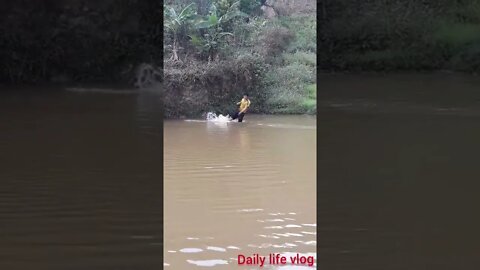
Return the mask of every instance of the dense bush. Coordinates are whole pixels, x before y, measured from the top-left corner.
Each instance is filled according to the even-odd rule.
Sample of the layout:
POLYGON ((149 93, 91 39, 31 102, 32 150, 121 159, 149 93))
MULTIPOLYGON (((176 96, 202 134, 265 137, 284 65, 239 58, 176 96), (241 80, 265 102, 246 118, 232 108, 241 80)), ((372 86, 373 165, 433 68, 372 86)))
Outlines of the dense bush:
POLYGON ((311 52, 297 51, 294 53, 285 53, 283 56, 285 63, 290 64, 297 63, 309 66, 313 68, 316 68, 316 54, 311 52))
MULTIPOLYGON (((261 58, 251 55, 246 55, 235 59, 220 61, 214 61, 210 63, 201 63, 197 61, 178 63, 167 62, 165 69, 165 91, 164 95, 165 101, 165 113, 167 117, 179 117, 183 116, 198 117, 203 113, 210 111, 217 111, 223 113, 227 113, 235 110, 235 104, 244 92, 249 92, 252 100, 257 104, 263 104, 267 94, 262 89, 262 80, 267 68, 260 59, 261 58)), ((262 106, 252 106, 252 112, 262 112, 262 106)))
POLYGON ((314 113, 316 110, 316 98, 312 96, 312 89, 316 89, 316 24, 315 17, 303 15, 294 15, 296 16, 281 17, 277 20, 272 21, 270 25, 272 29, 285 29, 284 32, 291 34, 284 41, 274 55, 274 58, 265 79, 266 91, 268 95, 265 106, 269 112, 280 113, 314 113))
POLYGON ((280 113, 304 113, 308 112, 309 107, 305 105, 306 100, 310 100, 311 92, 311 85, 316 82, 316 72, 310 66, 295 62, 288 65, 273 67, 268 73, 266 79, 266 91, 268 95, 268 99, 266 101, 266 105, 269 111, 280 113))
POLYGON ((260 0, 240 0, 240 4, 239 9, 243 12, 250 15, 260 15, 261 13, 260 6, 261 8, 262 1, 260 0))
POLYGON ((273 57, 278 55, 285 51, 290 43, 294 39, 294 34, 288 29, 284 27, 279 27, 275 26, 273 27, 265 29, 261 36, 262 47, 265 56, 269 57, 273 57))

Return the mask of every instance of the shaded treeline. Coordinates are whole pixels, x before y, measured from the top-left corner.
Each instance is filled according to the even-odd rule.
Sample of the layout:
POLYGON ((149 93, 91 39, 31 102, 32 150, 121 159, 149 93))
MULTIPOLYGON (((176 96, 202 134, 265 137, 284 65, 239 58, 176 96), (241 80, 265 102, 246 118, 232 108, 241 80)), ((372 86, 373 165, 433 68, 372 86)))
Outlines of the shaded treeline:
MULTIPOLYGON (((128 82, 132 79, 135 68, 141 63, 161 64, 163 52, 169 53, 169 47, 161 49, 163 1, 151 0, 108 0, 102 1, 58 0, 22 1, 3 1, 0 10, 0 81, 12 83, 63 82, 106 82, 115 81, 128 82)), ((318 2, 319 67, 324 70, 424 70, 447 69, 471 72, 480 70, 480 0, 322 0, 318 2)), ((302 6, 309 1, 249 1, 241 0, 240 5, 242 11, 253 17, 263 14, 258 7, 273 7, 280 17, 288 18, 293 5, 302 6)), ((211 3, 218 3, 220 11, 234 1, 194 0, 165 0, 165 4, 179 8, 195 2, 196 14, 209 15, 211 3)), ((231 30, 237 40, 244 42, 242 46, 232 47, 228 44, 231 49, 252 48, 245 33, 252 30, 247 22, 233 29, 229 23, 224 30, 231 30), (239 34, 246 38, 236 38, 239 34)), ((203 40, 197 39, 197 44, 183 42, 180 53, 190 52, 199 54, 208 59, 208 52, 195 50, 203 40)), ((225 45, 214 40, 209 44, 225 45)), ((309 51, 301 47, 300 53, 309 51)), ((224 55, 232 52, 225 50, 224 55)))
POLYGON ((403 0, 323 0, 318 2, 319 14, 319 41, 318 45, 319 67, 325 70, 423 70, 446 69, 474 72, 480 70, 480 0, 425 0, 421 1, 403 0))
POLYGON ((107 0, 101 1, 57 0, 25 1, 3 1, 0 7, 0 81, 10 83, 67 82, 107 82, 122 81, 128 83, 136 66, 140 63, 161 63, 162 55, 161 45, 162 35, 162 1, 150 0, 107 0))

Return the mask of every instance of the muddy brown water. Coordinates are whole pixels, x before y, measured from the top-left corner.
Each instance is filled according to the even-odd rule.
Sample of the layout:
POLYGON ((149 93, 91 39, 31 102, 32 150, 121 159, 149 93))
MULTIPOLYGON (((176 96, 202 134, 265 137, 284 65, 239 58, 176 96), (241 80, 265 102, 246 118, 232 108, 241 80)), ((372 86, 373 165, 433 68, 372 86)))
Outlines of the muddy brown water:
POLYGON ((84 269, 108 270, 135 269, 156 270, 161 268, 162 220, 161 201, 162 173, 160 161, 162 153, 161 118, 155 96, 124 94, 68 92, 48 89, 14 90, 0 92, 0 269, 11 270, 43 269, 47 270, 84 269))
POLYGON ((315 127, 316 118, 309 116, 271 116, 247 115, 245 123, 220 124, 192 121, 172 120, 164 122, 164 136, 162 140, 159 104, 151 95, 50 91, 7 91, 0 94, 0 269, 158 269, 164 264, 166 269, 237 269, 237 255, 280 253, 286 255, 316 255, 322 269, 369 269, 479 269, 478 207, 480 134, 480 81, 478 77, 444 73, 440 74, 353 75, 321 76, 318 95, 319 127, 315 127), (162 217, 160 189, 164 187, 164 213, 162 217), (318 195, 316 191, 316 157, 318 157, 318 195), (164 262, 158 256, 164 243, 164 262), (165 158, 163 171, 159 162, 161 155, 165 158), (164 223, 164 240, 161 235, 162 218, 164 223))
POLYGON ((146 93, 83 90, 65 91, 50 89, 15 90, 1 92, 0 108, 0 269, 79 269, 115 269, 156 270, 163 266, 161 246, 165 245, 165 266, 171 269, 192 269, 211 265, 215 268, 231 269, 235 262, 230 259, 240 254, 248 255, 256 252, 266 256, 272 251, 287 256, 303 255, 315 256, 316 232, 315 118, 310 116, 274 117, 249 115, 241 125, 217 125, 203 122, 167 121, 165 125, 165 142, 162 138, 161 105, 156 94, 146 93), (162 176, 165 176, 164 213, 162 217, 162 176), (165 240, 161 239, 163 218, 165 218, 165 240), (165 160, 163 173, 161 161, 162 154, 165 160))
MULTIPOLYGON (((246 115, 244 123, 217 123, 197 121, 171 120, 164 123, 164 171, 165 269, 258 269, 258 265, 239 267, 238 255, 250 256, 257 254, 268 257, 272 252, 287 257, 294 255, 316 258, 316 118, 312 116, 274 116, 246 115)), ((314 265, 308 268, 308 262, 295 268, 290 265, 274 266, 268 263, 262 269, 315 269, 314 265)))

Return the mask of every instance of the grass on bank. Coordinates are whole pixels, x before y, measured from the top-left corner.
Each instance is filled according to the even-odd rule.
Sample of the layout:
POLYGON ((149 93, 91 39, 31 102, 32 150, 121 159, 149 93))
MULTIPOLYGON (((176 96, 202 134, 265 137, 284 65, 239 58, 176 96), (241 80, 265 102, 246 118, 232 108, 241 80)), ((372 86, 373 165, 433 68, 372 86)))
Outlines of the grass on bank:
POLYGON ((269 94, 267 101, 267 106, 270 112, 275 113, 295 114, 300 113, 316 113, 316 67, 317 63, 316 46, 316 21, 314 17, 302 15, 296 16, 282 17, 272 21, 272 25, 278 25, 285 28, 294 33, 294 36, 284 52, 278 56, 277 65, 272 67, 271 73, 267 76, 266 81, 268 86, 266 90, 269 94))

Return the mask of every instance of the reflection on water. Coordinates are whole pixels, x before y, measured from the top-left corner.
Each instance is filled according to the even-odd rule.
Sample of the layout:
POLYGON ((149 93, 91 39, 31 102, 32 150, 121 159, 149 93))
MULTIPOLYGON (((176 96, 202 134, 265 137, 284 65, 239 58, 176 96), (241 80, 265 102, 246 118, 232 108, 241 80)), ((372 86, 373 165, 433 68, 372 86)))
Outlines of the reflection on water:
POLYGON ((479 269, 478 242, 480 220, 475 210, 480 203, 478 194, 480 174, 478 167, 478 154, 480 150, 480 124, 479 120, 480 78, 471 76, 436 74, 401 74, 388 76, 370 75, 323 76, 322 89, 319 93, 319 114, 321 118, 319 129, 319 187, 318 200, 319 208, 318 244, 320 265, 325 269, 361 270, 410 269, 479 269), (438 108, 457 108, 449 111, 439 111, 438 108))
POLYGON ((34 89, 30 91, 1 92, 0 100, 0 270, 30 269, 44 270, 124 269, 155 270, 161 267, 162 224, 161 201, 158 192, 161 187, 162 170, 157 161, 161 154, 162 138, 160 117, 154 106, 140 107, 141 102, 137 103, 139 95, 87 92, 69 92, 34 89))
MULTIPOLYGON (((165 176, 164 180, 165 250, 165 267, 172 269, 192 269, 208 267, 216 269, 226 269, 239 268, 237 264, 238 255, 250 256, 257 254, 268 257, 269 253, 306 254, 315 257, 316 237, 315 189, 316 183, 315 146, 316 140, 314 116, 269 116, 247 115, 245 122, 215 123, 203 121, 165 121, 164 126, 164 156, 165 176), (307 126, 313 129, 300 128, 307 126)), ((291 266, 282 268, 265 265, 265 269, 305 269, 291 266)))
MULTIPOLYGON (((202 256, 198 256, 201 260, 186 259, 187 263, 199 266, 207 266, 228 265, 237 267, 237 259, 239 254, 250 256, 255 253, 267 256, 271 253, 278 253, 283 256, 290 257, 300 256, 309 257, 316 257, 315 251, 316 243, 315 239, 316 235, 315 224, 290 224, 296 222, 295 218, 286 217, 274 219, 269 218, 265 219, 257 219, 256 221, 260 223, 252 233, 251 238, 251 243, 243 247, 231 245, 225 246, 210 246, 209 243, 219 243, 227 241, 245 241, 243 240, 236 240, 234 234, 228 239, 217 239, 214 237, 187 237, 184 239, 185 246, 197 246, 173 250, 166 250, 166 254, 177 253, 191 254, 198 253, 202 253, 202 256), (265 226, 261 223, 282 224, 282 226, 265 226), (300 252, 297 250, 310 250, 310 252, 300 252), (217 259, 204 259, 209 257, 217 259)), ((268 217, 274 215, 283 215, 288 216, 295 215, 295 213, 268 213, 268 217)), ((254 211, 242 211, 246 209, 239 210, 235 213, 246 213, 254 211)), ((264 265, 269 270, 270 265, 264 265)), ((179 259, 172 256, 167 256, 175 259, 179 259)), ((289 265, 292 266, 302 266, 300 265, 289 265)), ((291 269, 289 268, 279 268, 282 269, 291 269)), ((242 218, 248 218, 248 215, 242 218)), ((313 267, 307 267, 309 270, 313 267)))

